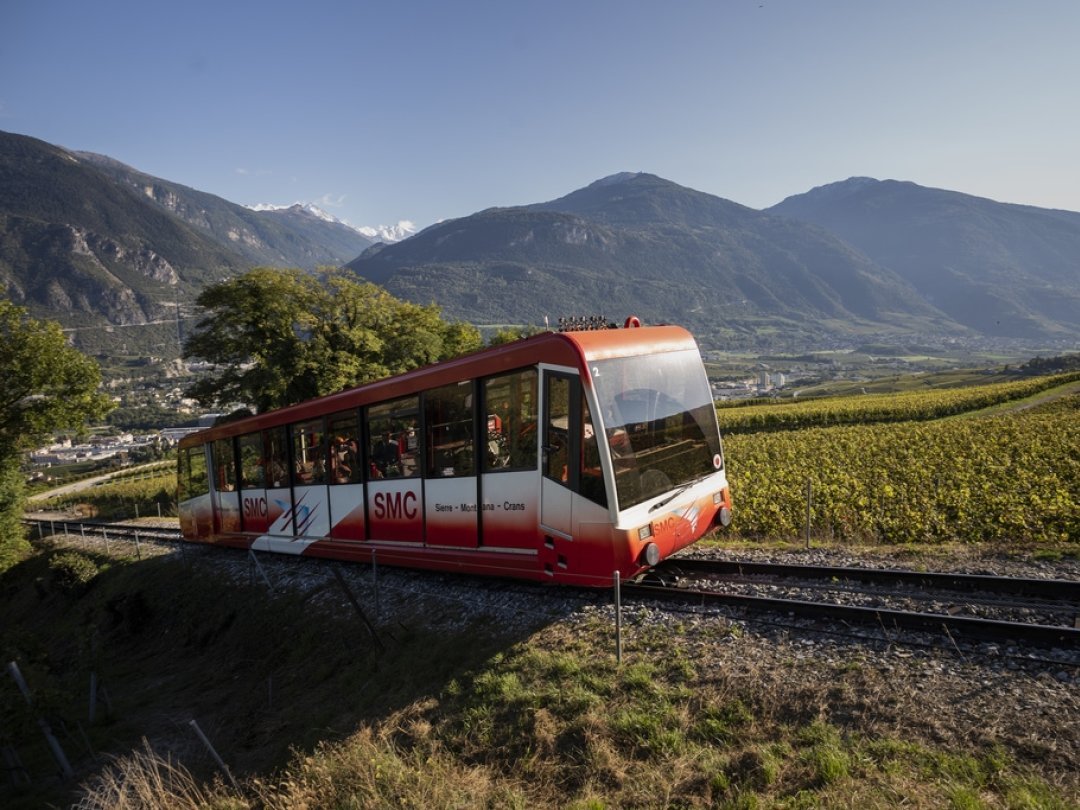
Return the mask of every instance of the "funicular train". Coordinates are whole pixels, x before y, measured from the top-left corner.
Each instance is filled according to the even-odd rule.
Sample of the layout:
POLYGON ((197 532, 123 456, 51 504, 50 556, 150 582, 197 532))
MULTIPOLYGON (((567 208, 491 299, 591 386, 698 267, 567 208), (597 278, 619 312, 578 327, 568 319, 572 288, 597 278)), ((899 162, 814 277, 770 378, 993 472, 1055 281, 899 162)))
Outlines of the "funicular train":
POLYGON ((413 567, 524 578, 578 585, 609 585, 616 571, 628 580, 731 519, 731 502, 716 414, 698 348, 690 333, 677 326, 642 327, 631 317, 625 327, 548 332, 313 400, 220 425, 185 437, 180 443, 178 497, 181 527, 186 540, 269 551, 413 567))

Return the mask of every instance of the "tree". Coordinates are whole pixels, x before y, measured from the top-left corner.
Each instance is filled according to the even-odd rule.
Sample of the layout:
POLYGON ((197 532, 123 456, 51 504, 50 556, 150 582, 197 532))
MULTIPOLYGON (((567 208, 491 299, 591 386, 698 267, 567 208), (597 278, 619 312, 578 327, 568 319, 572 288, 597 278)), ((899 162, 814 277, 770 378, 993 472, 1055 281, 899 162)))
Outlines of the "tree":
POLYGON ((0 568, 10 565, 21 551, 24 543, 19 523, 24 507, 23 480, 19 472, 20 455, 57 430, 82 430, 88 421, 102 418, 112 407, 112 401, 98 390, 101 380, 100 369, 93 360, 70 346, 58 324, 29 317, 26 310, 0 298, 0 568))
POLYGON ((523 326, 519 327, 504 327, 499 329, 493 334, 489 338, 487 342, 488 346, 495 346, 502 345, 526 338, 538 334, 542 331, 540 328, 532 326, 523 326))
POLYGON ((256 268, 241 276, 205 288, 196 302, 207 311, 184 346, 184 358, 206 360, 216 367, 215 373, 196 382, 188 392, 205 406, 221 406, 246 402, 261 412, 385 377, 480 348, 480 332, 470 325, 443 321, 438 306, 423 306, 396 299, 379 286, 359 280, 344 271, 324 268, 313 275, 299 270, 256 268))

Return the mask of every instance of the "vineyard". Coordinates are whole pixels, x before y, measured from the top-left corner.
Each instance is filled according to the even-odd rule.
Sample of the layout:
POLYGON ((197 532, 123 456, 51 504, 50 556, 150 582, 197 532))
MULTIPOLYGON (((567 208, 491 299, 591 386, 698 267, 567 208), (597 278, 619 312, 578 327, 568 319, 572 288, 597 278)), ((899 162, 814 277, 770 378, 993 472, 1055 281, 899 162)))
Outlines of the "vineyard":
POLYGON ((773 430, 788 430, 820 426, 934 420, 965 413, 1027 398, 1052 388, 1080 381, 1080 373, 1072 372, 975 387, 908 392, 901 394, 876 394, 764 404, 759 401, 719 404, 717 410, 721 430, 724 435, 773 430))
POLYGON ((177 515, 176 498, 176 472, 174 467, 159 467, 148 472, 120 477, 74 494, 59 496, 44 501, 40 506, 47 510, 71 510, 86 516, 122 520, 140 516, 173 516, 177 515))
MULTIPOLYGON (((1075 373, 967 389, 719 409, 736 517, 730 533, 749 539, 797 539, 806 532, 808 484, 810 491, 809 519, 812 536, 826 541, 887 543, 1014 542, 1047 544, 1080 543, 1080 395, 1066 396, 1049 405, 991 416, 943 418, 1017 400, 1080 379, 1075 373)), ((175 471, 167 467, 154 470, 137 480, 118 480, 46 503, 48 509, 74 508, 104 518, 125 519, 141 515, 175 515, 175 471)))
MULTIPOLYGON (((815 537, 847 541, 897 543, 993 542, 1054 543, 1080 541, 1080 397, 1074 395, 1047 406, 992 417, 852 425, 729 435, 724 440, 736 511, 734 530, 744 537, 795 539, 803 535, 807 520, 807 489, 810 485, 810 526, 815 537)), ((927 408, 940 407, 954 392, 969 402, 988 402, 1001 394, 1001 386, 990 386, 990 391, 941 392, 927 408)), ((876 401, 862 418, 871 423, 881 414, 916 405, 904 394, 893 410, 876 401)), ((846 419, 856 418, 861 397, 843 409, 846 419)))

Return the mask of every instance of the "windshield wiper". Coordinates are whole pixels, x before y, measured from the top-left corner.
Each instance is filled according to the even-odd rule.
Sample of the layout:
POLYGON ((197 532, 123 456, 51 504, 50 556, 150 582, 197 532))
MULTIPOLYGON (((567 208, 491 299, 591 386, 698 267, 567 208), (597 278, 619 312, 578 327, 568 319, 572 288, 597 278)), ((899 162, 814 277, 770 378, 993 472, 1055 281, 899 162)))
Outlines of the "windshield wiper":
POLYGON ((668 496, 650 507, 649 511, 652 512, 664 506, 673 500, 693 485, 697 481, 692 481, 675 490, 668 496))
POLYGON ((650 513, 664 506, 669 503, 688 489, 708 477, 709 474, 701 475, 673 491, 670 495, 659 501, 649 508, 650 513))

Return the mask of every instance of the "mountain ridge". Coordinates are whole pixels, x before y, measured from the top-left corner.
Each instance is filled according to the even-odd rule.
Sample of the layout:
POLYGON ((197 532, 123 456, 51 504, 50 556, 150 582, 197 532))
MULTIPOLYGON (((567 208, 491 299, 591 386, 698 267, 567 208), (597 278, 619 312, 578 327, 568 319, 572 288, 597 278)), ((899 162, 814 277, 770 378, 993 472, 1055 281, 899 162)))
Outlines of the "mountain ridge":
POLYGON ((0 132, 0 283, 9 297, 63 323, 81 346, 102 348, 116 326, 162 324, 157 342, 178 345, 178 313, 203 287, 258 264, 277 266, 343 265, 403 298, 440 305, 447 316, 484 324, 541 324, 545 317, 591 312, 683 323, 714 345, 766 346, 782 340, 791 345, 878 335, 936 335, 1074 339, 1080 335, 1080 213, 1003 203, 903 181, 856 177, 820 186, 762 211, 643 172, 618 172, 546 202, 488 209, 432 225, 397 242, 373 241, 301 204, 259 212, 180 184, 145 174, 105 156, 74 152, 25 136, 0 132))
POLYGON ((371 249, 346 265, 361 276, 386 286, 393 294, 411 298, 435 297, 452 316, 489 318, 491 322, 540 322, 544 316, 614 306, 653 320, 676 320, 707 329, 710 322, 725 316, 735 331, 749 332, 764 322, 774 328, 785 323, 808 334, 827 331, 820 324, 847 320, 886 329, 915 324, 948 332, 953 326, 889 270, 876 265, 823 229, 777 217, 643 173, 626 173, 602 179, 550 202, 507 208, 494 208, 433 226, 399 244, 371 249), (707 302, 702 286, 723 290, 725 294, 707 302), (493 293, 486 302, 476 288, 488 284, 493 293), (899 318, 894 310, 899 301, 905 313, 899 318), (544 310, 554 304, 563 311, 544 310))
POLYGON ((959 323, 985 333, 1015 337, 1080 332, 1080 213, 999 202, 954 191, 924 187, 908 181, 850 178, 789 197, 765 211, 825 227, 879 263, 894 269, 927 299, 959 323))

